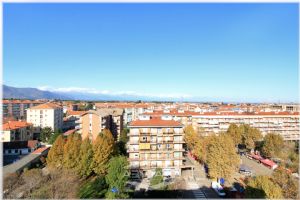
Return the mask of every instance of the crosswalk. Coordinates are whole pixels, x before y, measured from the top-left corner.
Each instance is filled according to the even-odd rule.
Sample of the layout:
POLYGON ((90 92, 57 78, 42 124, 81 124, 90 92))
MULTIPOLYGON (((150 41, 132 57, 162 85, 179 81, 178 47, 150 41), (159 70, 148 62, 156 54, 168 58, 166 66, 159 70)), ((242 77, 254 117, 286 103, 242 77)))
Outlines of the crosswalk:
POLYGON ((198 190, 194 190, 193 193, 195 198, 198 199, 206 199, 206 197, 203 191, 199 189, 198 190))

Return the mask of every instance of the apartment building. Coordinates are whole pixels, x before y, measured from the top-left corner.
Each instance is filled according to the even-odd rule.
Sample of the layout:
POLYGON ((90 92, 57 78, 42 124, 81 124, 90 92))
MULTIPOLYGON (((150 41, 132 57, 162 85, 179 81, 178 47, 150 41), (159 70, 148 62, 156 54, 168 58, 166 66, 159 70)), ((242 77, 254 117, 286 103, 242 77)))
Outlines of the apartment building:
POLYGON ((194 128, 200 132, 205 132, 203 133, 207 135, 211 133, 218 133, 224 131, 226 131, 231 123, 239 124, 248 124, 252 127, 259 129, 262 133, 264 135, 268 133, 277 133, 281 135, 285 140, 300 140, 299 133, 299 112, 261 112, 247 113, 243 112, 239 113, 235 112, 210 112, 208 113, 201 113, 192 116, 192 123, 194 128))
POLYGON ((130 138, 128 144, 128 148, 130 167, 132 173, 141 173, 149 178, 153 176, 156 168, 162 168, 163 175, 168 176, 172 176, 181 175, 181 170, 183 166, 183 151, 184 153, 183 144, 184 143, 183 136, 183 126, 181 123, 174 121, 170 115, 165 115, 158 117, 152 117, 148 115, 140 115, 138 120, 132 121, 129 125, 130 132, 129 134, 130 138))
POLYGON ((3 118, 11 118, 11 117, 17 120, 20 119, 25 119, 26 117, 26 109, 46 102, 34 100, 36 101, 30 100, 3 100, 2 102, 3 114, 3 118))
POLYGON ((8 121, 2 125, 1 136, 1 142, 10 142, 25 141, 32 140, 33 138, 33 127, 31 123, 28 123, 24 121, 8 121))
POLYGON ((123 131, 123 116, 124 110, 120 108, 97 108, 97 112, 102 116, 105 116, 109 118, 110 120, 108 121, 109 125, 106 125, 107 128, 108 126, 111 132, 118 141, 120 136, 122 129, 123 131))
POLYGON ((124 110, 123 115, 123 124, 124 126, 128 125, 131 121, 137 120, 139 115, 144 113, 147 109, 152 108, 154 104, 146 103, 129 103, 124 102, 120 103, 95 103, 96 109, 107 108, 115 108, 122 109, 124 110))
POLYGON ((54 103, 48 102, 50 103, 47 103, 32 107, 28 109, 27 110, 27 122, 32 123, 35 129, 34 131, 39 134, 41 128, 49 127, 53 130, 62 130, 63 124, 63 111, 62 106, 60 106, 54 103))
POLYGON ((66 117, 63 118, 63 131, 66 131, 72 129, 79 129, 80 121, 81 116, 87 111, 73 111, 69 110, 68 112, 67 110, 66 117))
POLYGON ((91 110, 89 110, 82 114, 80 119, 78 122, 79 124, 80 125, 75 128, 78 129, 78 134, 79 132, 82 136, 82 139, 88 138, 92 141, 94 141, 101 132, 106 128, 106 129, 110 129, 110 120, 111 120, 109 115, 101 115, 101 113, 97 111, 91 110))
POLYGON ((231 123, 242 124, 248 124, 253 127, 259 129, 262 133, 264 135, 268 133, 277 133, 281 135, 286 140, 300 140, 299 131, 299 112, 263 112, 259 111, 251 112, 246 112, 240 109, 226 107, 224 106, 222 107, 215 108, 216 111, 212 112, 204 112, 202 111, 198 112, 188 111, 180 109, 167 110, 159 111, 149 111, 143 114, 147 115, 157 117, 167 114, 171 115, 174 120, 179 122, 185 126, 189 125, 193 125, 194 129, 206 135, 213 133, 218 133, 224 131, 226 131, 231 123))

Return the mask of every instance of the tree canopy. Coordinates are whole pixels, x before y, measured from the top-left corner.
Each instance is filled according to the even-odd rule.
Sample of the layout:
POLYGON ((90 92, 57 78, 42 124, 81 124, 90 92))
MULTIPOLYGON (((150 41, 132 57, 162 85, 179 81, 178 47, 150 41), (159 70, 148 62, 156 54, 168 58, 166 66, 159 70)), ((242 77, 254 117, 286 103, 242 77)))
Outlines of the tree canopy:
POLYGON ((106 129, 101 133, 99 134, 93 144, 93 152, 94 152, 92 164, 93 170, 96 174, 100 175, 104 175, 106 171, 108 162, 111 157, 114 150, 114 140, 112 135, 110 131, 106 129))
POLYGON ((282 168, 277 168, 273 173, 271 178, 273 182, 279 185, 282 189, 283 197, 287 199, 299 199, 299 189, 298 191, 299 186, 299 182, 290 174, 284 169, 282 168))
POLYGON ((264 138, 263 143, 262 152, 264 156, 269 158, 276 157, 280 156, 281 151, 284 146, 284 141, 281 135, 276 134, 272 133, 268 133, 264 138))
POLYGON ((65 168, 68 169, 75 169, 77 166, 78 168, 79 161, 79 157, 81 142, 81 137, 79 134, 75 133, 73 134, 72 134, 67 137, 67 141, 64 146, 63 163, 65 168))
POLYGON ((245 197, 248 198, 263 198, 274 199, 278 199, 282 198, 282 191, 280 187, 275 183, 267 176, 258 176, 254 178, 250 178, 247 182, 246 190, 245 193, 245 197))
POLYGON ((64 151, 64 147, 65 141, 62 135, 59 135, 50 149, 46 160, 49 167, 62 168, 63 166, 64 151))
POLYGON ((242 129, 238 126, 235 124, 230 124, 230 125, 227 131, 227 134, 230 135, 233 140, 235 145, 241 144, 242 142, 242 129))
POLYGON ((235 146, 233 141, 231 137, 224 133, 222 133, 218 136, 212 136, 210 141, 208 145, 207 161, 207 165, 209 170, 209 176, 213 178, 229 178, 235 170, 239 167, 240 161, 239 156, 237 155, 235 146))
POLYGON ((91 166, 93 159, 93 150, 92 145, 89 140, 88 138, 87 138, 83 140, 80 146, 80 149, 78 159, 78 164, 77 168, 78 174, 82 177, 87 177, 91 175, 92 173, 92 166, 91 166))
POLYGON ((109 186, 109 188, 106 196, 111 199, 111 198, 115 199, 116 198, 126 198, 129 196, 126 194, 125 187, 126 183, 129 177, 128 168, 127 169, 128 163, 127 158, 123 156, 118 156, 110 159, 108 166, 108 170, 107 174, 105 178, 106 182, 109 186), (119 191, 115 193, 111 191, 114 187, 115 188, 119 191))

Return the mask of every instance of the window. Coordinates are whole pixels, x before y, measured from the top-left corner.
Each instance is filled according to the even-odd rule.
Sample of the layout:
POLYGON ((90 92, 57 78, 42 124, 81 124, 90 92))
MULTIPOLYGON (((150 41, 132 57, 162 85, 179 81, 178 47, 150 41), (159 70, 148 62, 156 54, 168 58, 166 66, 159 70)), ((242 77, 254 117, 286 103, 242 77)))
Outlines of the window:
POLYGON ((10 148, 8 151, 9 155, 11 152, 10 148))
POLYGON ((16 148, 14 152, 17 153, 18 153, 18 150, 16 148))
POLYGON ((32 152, 31 151, 30 147, 29 149, 28 147, 28 153, 32 152))

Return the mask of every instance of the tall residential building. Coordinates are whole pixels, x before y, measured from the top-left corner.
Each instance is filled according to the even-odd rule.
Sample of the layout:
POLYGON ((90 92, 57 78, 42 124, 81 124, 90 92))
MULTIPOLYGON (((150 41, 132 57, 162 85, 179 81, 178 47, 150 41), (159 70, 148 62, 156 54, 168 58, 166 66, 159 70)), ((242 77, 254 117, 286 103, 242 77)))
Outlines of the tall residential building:
POLYGON ((31 123, 28 123, 24 121, 8 121, 8 122, 3 124, 2 126, 1 135, 1 142, 8 142, 25 141, 32 140, 33 138, 33 128, 31 123))
POLYGON ((53 131, 54 130, 61 130, 63 125, 63 111, 62 106, 60 106, 54 103, 47 103, 32 107, 28 109, 27 110, 27 122, 28 122, 32 123, 35 128, 35 132, 38 133, 40 132, 40 128, 51 127, 53 131))
POLYGON ((119 139, 121 131, 123 130, 123 116, 124 110, 120 108, 98 108, 97 111, 101 116, 109 116, 110 119, 109 128, 112 133, 117 140, 119 139))
POLYGON ((153 177, 156 168, 162 168, 163 175, 168 176, 172 176, 181 175, 181 169, 183 166, 183 154, 184 150, 183 145, 184 142, 183 137, 183 125, 173 120, 171 116, 167 115, 164 115, 160 117, 152 117, 145 115, 141 115, 138 120, 131 122, 129 126, 130 130, 129 137, 128 148, 130 167, 132 173, 142 173, 148 177, 153 177))
POLYGON ((88 138, 92 141, 94 141, 101 132, 105 129, 110 129, 110 120, 111 120, 109 115, 101 115, 101 113, 97 111, 91 110, 89 110, 82 114, 80 119, 79 122, 79 126, 76 126, 79 128, 78 133, 80 133, 82 135, 82 139, 88 138))

